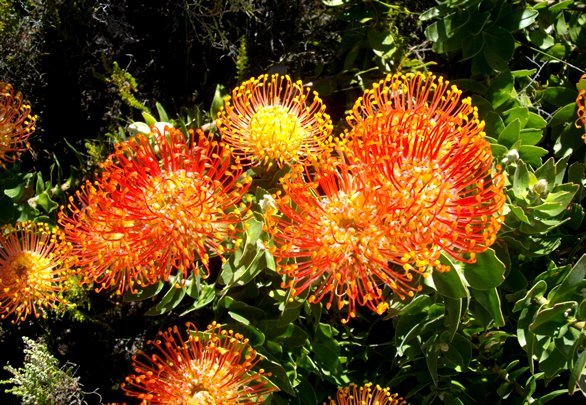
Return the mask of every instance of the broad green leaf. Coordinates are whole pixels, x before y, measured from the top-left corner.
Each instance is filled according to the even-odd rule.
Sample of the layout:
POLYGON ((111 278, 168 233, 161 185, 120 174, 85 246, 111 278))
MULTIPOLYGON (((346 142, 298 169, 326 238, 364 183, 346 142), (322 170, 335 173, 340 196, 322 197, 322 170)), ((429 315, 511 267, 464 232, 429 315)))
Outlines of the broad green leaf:
POLYGON ((505 326, 505 320, 503 314, 502 314, 500 298, 496 287, 488 290, 484 290, 470 289, 470 293, 474 298, 492 317, 495 327, 500 327, 505 326))
POLYGON ((566 277, 565 277, 556 293, 553 297, 549 297, 551 304, 559 303, 576 293, 575 289, 583 283, 586 277, 586 255, 584 253, 568 273, 566 277))
POLYGON ((531 223, 529 219, 522 208, 515 205, 509 204, 509 208, 514 215, 521 221, 527 224, 531 223))
POLYGON ((568 323, 567 317, 569 312, 574 309, 578 304, 574 301, 555 304, 553 307, 540 310, 536 315, 534 321, 529 325, 529 329, 534 333, 538 335, 550 336, 554 336, 560 328, 568 323))
POLYGON ((503 131, 499 134, 498 139, 499 144, 509 147, 509 148, 513 146, 513 144, 519 140, 521 124, 519 119, 514 119, 505 127, 503 131))
MULTIPOLYGON (((563 126, 569 124, 573 125, 576 115, 576 105, 575 101, 557 109, 552 116, 548 124, 552 127, 559 126, 563 126)), ((555 105, 561 105, 560 103, 555 105)))
POLYGON ((514 53, 515 41, 511 33, 498 27, 494 27, 487 30, 483 31, 483 37, 485 45, 483 51, 485 57, 490 66, 495 70, 499 71, 503 71, 507 70, 509 61, 514 53))
POLYGON ((487 251, 476 256, 476 262, 471 264, 465 264, 463 272, 464 276, 470 287, 479 290, 489 290, 500 285, 504 281, 505 267, 501 260, 497 258, 493 249, 488 249, 487 251))
POLYGON ((14 201, 19 201, 22 197, 24 195, 25 189, 24 185, 25 184, 21 183, 16 186, 16 187, 8 189, 4 189, 4 194, 14 201))
POLYGON ((543 132, 541 129, 529 128, 524 128, 526 129, 521 129, 520 134, 520 140, 522 145, 529 145, 533 146, 537 144, 541 140, 543 136, 543 132))
POLYGON ((433 338, 430 341, 426 342, 426 346, 424 351, 426 363, 428 367, 428 370, 432 378, 434 385, 437 386, 439 381, 438 370, 439 347, 436 342, 437 339, 433 338))
POLYGON ((518 118, 520 124, 520 128, 524 128, 528 120, 529 116, 529 111, 526 107, 522 106, 518 106, 510 109, 502 113, 505 118, 506 122, 510 123, 518 118))
POLYGON ((45 212, 50 213, 59 207, 59 204, 51 199, 47 191, 44 192, 36 196, 36 201, 38 205, 42 207, 45 212))
MULTIPOLYGON (((468 291, 462 280, 460 275, 456 268, 452 266, 451 270, 446 272, 432 271, 432 280, 439 294, 445 297, 456 299, 463 298, 468 296, 468 291)), ((446 258, 442 258, 443 261, 446 258)))
POLYGON ((509 31, 512 32, 522 29, 532 24, 537 18, 539 14, 538 10, 534 10, 527 8, 529 9, 518 9, 507 12, 503 12, 499 17, 498 22, 500 26, 509 31))
POLYGON ((542 166, 535 170, 535 174, 538 179, 545 179, 548 183, 548 189, 551 191, 555 185, 556 171, 555 163, 553 158, 549 158, 542 166))
POLYGON ((544 156, 548 154, 548 150, 537 146, 527 145, 522 145, 517 148, 522 159, 536 168, 542 164, 541 159, 544 156))
POLYGON ((523 199, 527 195, 529 183, 529 173, 525 164, 522 160, 519 160, 513 177, 513 191, 516 197, 523 199))

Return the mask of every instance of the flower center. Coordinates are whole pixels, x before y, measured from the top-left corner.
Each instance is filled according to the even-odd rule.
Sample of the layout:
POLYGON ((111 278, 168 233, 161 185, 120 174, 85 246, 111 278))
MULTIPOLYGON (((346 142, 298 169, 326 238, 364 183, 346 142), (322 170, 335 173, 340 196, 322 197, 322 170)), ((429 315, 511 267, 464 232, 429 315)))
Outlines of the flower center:
POLYGON ((51 260, 34 252, 27 251, 23 251, 12 257, 7 260, 6 267, 1 271, 0 284, 1 288, 11 288, 19 285, 38 286, 45 284, 50 284, 52 277, 51 269, 52 267, 51 260))
POLYGON ((305 131, 301 126, 297 116, 288 111, 288 109, 279 105, 261 107, 252 117, 249 126, 249 137, 254 149, 255 156, 261 161, 272 161, 276 160, 287 161, 291 161, 296 159, 305 136, 305 131))
POLYGON ((216 405, 216 401, 212 394, 201 384, 195 384, 192 389, 192 395, 187 401, 187 405, 216 405))

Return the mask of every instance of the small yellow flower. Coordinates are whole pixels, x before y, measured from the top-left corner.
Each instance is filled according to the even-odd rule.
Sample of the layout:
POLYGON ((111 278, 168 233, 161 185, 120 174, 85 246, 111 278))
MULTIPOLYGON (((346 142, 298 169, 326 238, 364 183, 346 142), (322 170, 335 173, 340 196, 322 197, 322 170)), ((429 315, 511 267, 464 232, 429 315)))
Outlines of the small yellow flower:
POLYGON ((233 90, 232 95, 225 98, 224 107, 218 116, 216 123, 224 142, 231 146, 235 154, 254 166, 262 164, 269 167, 276 163, 279 167, 296 162, 303 162, 309 155, 320 152, 331 134, 333 126, 329 115, 325 113, 325 106, 317 94, 304 87, 301 81, 293 82, 290 77, 276 74, 271 76, 265 74, 256 78, 252 78, 233 90))

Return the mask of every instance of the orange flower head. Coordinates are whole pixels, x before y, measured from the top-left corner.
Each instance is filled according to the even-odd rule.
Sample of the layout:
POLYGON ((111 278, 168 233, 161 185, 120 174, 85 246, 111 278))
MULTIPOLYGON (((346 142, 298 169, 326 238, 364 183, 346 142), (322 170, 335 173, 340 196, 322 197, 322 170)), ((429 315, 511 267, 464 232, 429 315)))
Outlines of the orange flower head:
POLYGON ((0 166, 4 167, 6 163, 13 163, 22 151, 29 149, 28 139, 35 130, 36 117, 30 114, 31 108, 28 102, 24 101, 21 92, 15 92, 12 85, 0 82, 0 166))
POLYGON ((87 284, 97 283, 97 291, 109 288, 116 288, 116 292, 121 295, 125 290, 134 291, 136 286, 143 287, 154 283, 157 279, 156 268, 147 260, 154 247, 148 245, 149 241, 144 237, 144 226, 128 216, 125 211, 116 206, 110 195, 98 188, 99 182, 95 185, 88 181, 76 193, 77 201, 71 196, 69 200, 69 216, 62 205, 59 215, 59 222, 63 228, 68 240, 72 243, 73 253, 77 258, 82 283, 87 284))
POLYGON ((142 286, 168 279, 172 271, 178 270, 186 277, 190 271, 198 271, 195 261, 200 261, 207 270, 210 254, 221 255, 225 252, 223 242, 228 241, 237 246, 240 242, 240 226, 249 207, 242 202, 250 182, 237 160, 232 163, 230 151, 217 142, 209 141, 201 131, 196 139, 187 137, 177 129, 167 128, 166 136, 151 137, 140 134, 117 146, 116 152, 102 165, 103 171, 93 185, 87 184, 84 191, 78 194, 80 206, 70 203, 71 216, 60 215, 60 221, 80 256, 80 265, 86 274, 103 288, 116 287, 119 294, 126 289, 132 291, 135 283, 142 286))
POLYGON ((74 258, 71 252, 71 245, 66 242, 63 234, 58 228, 52 228, 44 223, 18 222, 14 225, 4 225, 0 231, 0 318, 4 319, 10 316, 14 316, 14 323, 23 321, 32 314, 36 317, 46 317, 48 310, 56 308, 65 302, 62 294, 66 288, 66 282, 73 274, 74 258))
POLYGON ((276 74, 270 76, 265 74, 256 78, 252 78, 233 90, 232 95, 225 98, 224 107, 218 116, 216 123, 224 141, 232 147, 235 154, 242 157, 255 166, 262 164, 270 167, 276 162, 278 166, 304 161, 306 157, 321 150, 331 134, 333 126, 329 115, 325 113, 325 106, 317 94, 304 87, 301 81, 293 82, 290 77, 276 74))
POLYGON ((394 203, 388 207, 383 220, 393 231, 393 238, 405 269, 414 267, 423 272, 429 266, 442 272, 450 268, 439 263, 440 253, 445 252, 458 260, 469 263, 474 262, 476 254, 485 251, 495 240, 503 219, 502 212, 505 200, 504 179, 499 167, 494 171, 491 150, 483 132, 484 122, 479 121, 477 110, 468 99, 460 100, 460 90, 440 78, 430 75, 391 75, 366 92, 355 106, 348 121, 355 126, 346 135, 341 148, 351 161, 369 173, 379 191, 394 203))
POLYGON ((183 338, 177 327, 170 328, 166 331, 160 332, 157 339, 146 343, 153 348, 149 354, 142 352, 133 357, 133 367, 135 373, 126 378, 126 383, 121 385, 127 396, 142 400, 141 404, 190 405, 199 405, 212 404, 216 405, 257 404, 264 403, 270 393, 277 390, 266 378, 268 374, 262 369, 255 370, 260 360, 257 353, 240 334, 224 330, 214 322, 207 329, 207 333, 200 333, 191 323, 187 324, 188 339, 183 338))
POLYGON ((378 385, 374 386, 371 382, 359 387, 356 384, 352 383, 350 385, 339 389, 335 400, 330 399, 330 405, 404 405, 408 403, 403 398, 398 396, 398 394, 391 393, 389 388, 383 388, 378 385))
POLYGON ((335 301, 339 310, 348 305, 346 321, 356 316, 356 305, 365 306, 382 315, 388 307, 383 296, 383 286, 387 285, 400 297, 413 296, 421 287, 413 276, 417 269, 405 269, 393 263, 400 263, 393 236, 393 231, 383 220, 388 209, 388 200, 372 186, 360 171, 354 172, 345 162, 332 160, 330 166, 324 165, 310 168, 297 165, 281 180, 285 194, 276 199, 279 214, 269 228, 276 245, 273 253, 279 262, 279 271, 289 276, 291 280, 283 287, 289 287, 294 297, 311 288, 309 303, 324 301, 328 310, 335 301))

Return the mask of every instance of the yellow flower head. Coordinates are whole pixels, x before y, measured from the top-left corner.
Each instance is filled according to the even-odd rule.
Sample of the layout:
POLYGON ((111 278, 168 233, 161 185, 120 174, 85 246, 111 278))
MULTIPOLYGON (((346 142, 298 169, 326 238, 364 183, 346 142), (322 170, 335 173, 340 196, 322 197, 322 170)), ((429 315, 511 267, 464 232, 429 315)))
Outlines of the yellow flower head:
POLYGON ((235 154, 254 165, 272 166, 275 162, 279 167, 296 162, 303 162, 307 156, 322 150, 324 143, 328 140, 333 128, 329 115, 325 113, 325 106, 317 94, 304 87, 301 81, 293 82, 290 77, 276 74, 271 76, 265 74, 247 81, 232 91, 232 95, 225 98, 224 107, 218 116, 216 123, 224 142, 231 146, 235 154))
POLYGON ((55 308, 64 302, 62 295, 66 288, 66 281, 75 273, 72 269, 74 262, 71 245, 65 242, 63 233, 57 228, 52 228, 44 223, 20 222, 13 226, 8 224, 0 229, 0 318, 4 319, 10 316, 15 316, 14 322, 19 322, 23 321, 32 314, 36 317, 45 317, 49 309, 55 308))

